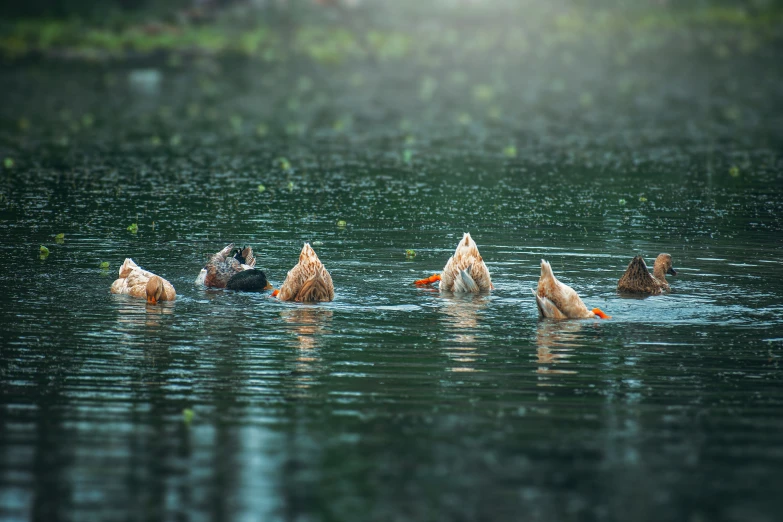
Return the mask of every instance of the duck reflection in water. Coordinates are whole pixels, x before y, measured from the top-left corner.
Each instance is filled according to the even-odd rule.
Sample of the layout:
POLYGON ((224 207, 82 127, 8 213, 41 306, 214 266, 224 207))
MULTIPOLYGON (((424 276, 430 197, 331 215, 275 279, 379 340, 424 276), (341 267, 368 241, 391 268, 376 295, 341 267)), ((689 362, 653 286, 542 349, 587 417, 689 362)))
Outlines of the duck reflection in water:
POLYGON ((288 325, 293 336, 290 343, 296 351, 294 368, 292 372, 297 388, 306 389, 316 382, 315 377, 321 368, 319 351, 324 336, 330 333, 329 327, 333 314, 332 310, 316 307, 298 306, 293 308, 289 308, 281 311, 281 320, 288 325))
MULTIPOLYGON (((541 375, 566 374, 574 374, 578 372, 552 367, 559 364, 570 363, 569 359, 573 350, 582 345, 583 335, 579 334, 585 324, 577 321, 559 321, 545 320, 538 323, 536 332, 537 360, 538 365, 537 373, 541 375)), ((547 378, 539 379, 539 386, 551 386, 547 378)))
POLYGON ((117 308, 118 316, 117 321, 123 331, 129 331, 138 332, 139 327, 156 328, 161 326, 161 319, 172 314, 175 306, 173 302, 160 302, 154 305, 141 301, 135 301, 123 300, 117 308))
POLYGON ((449 370, 455 372, 473 372, 480 371, 473 366, 483 354, 477 351, 480 341, 478 336, 480 312, 487 307, 489 301, 486 296, 473 294, 441 295, 443 316, 449 335, 447 340, 451 343, 445 349, 445 353, 455 365, 449 370))

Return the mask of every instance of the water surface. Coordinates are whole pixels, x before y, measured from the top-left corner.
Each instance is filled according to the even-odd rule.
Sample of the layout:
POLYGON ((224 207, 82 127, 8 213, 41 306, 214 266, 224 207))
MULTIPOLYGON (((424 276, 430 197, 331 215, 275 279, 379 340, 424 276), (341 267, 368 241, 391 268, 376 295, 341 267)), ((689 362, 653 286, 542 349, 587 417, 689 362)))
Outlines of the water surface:
POLYGON ((775 67, 762 68, 750 68, 756 90, 731 87, 741 63, 640 68, 623 74, 648 87, 616 99, 616 78, 599 69, 561 87, 549 77, 497 66, 493 101, 471 95, 473 77, 439 76, 439 93, 427 97, 418 72, 368 66, 340 72, 204 61, 180 70, 149 63, 127 66, 22 64, 0 74, 3 156, 14 160, 0 175, 0 330, 0 519, 15 520, 777 520, 781 514, 783 406, 780 360, 783 343, 783 170, 775 67), (315 306, 281 303, 262 295, 203 290, 192 284, 207 256, 230 242, 252 245, 272 284, 280 285, 305 240, 311 242, 335 280, 336 301, 315 306), (410 284, 441 269, 466 230, 473 235, 493 276, 496 291, 482 296, 448 296, 410 284), (586 301, 612 315, 610 321, 539 321, 532 295, 543 257, 586 301), (614 285, 635 253, 651 259, 661 252, 671 252, 677 272, 672 294, 640 299, 617 296, 614 285), (172 281, 178 300, 155 306, 107 291, 125 256, 172 281), (590 104, 579 90, 590 85, 590 104))

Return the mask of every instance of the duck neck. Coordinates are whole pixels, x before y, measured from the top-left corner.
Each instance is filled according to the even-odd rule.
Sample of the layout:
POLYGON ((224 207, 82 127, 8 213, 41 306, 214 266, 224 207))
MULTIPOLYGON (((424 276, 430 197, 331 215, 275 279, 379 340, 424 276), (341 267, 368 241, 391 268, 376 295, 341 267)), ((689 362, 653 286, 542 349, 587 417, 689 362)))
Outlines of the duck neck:
POLYGON ((656 260, 653 270, 653 276, 657 279, 664 282, 666 281, 666 271, 663 262, 656 260))

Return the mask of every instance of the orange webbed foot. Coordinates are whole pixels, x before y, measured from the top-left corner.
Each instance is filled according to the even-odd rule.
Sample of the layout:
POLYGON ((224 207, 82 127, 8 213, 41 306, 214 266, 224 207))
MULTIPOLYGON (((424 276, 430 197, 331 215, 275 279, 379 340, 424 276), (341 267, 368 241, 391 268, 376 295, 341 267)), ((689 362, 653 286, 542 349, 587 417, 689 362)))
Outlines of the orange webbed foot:
POLYGON ((428 285, 436 282, 441 280, 441 278, 440 274, 435 274, 427 278, 418 280, 413 283, 418 286, 428 285))
POLYGON ((591 310, 595 315, 602 319, 611 319, 611 316, 609 316, 601 310, 599 308, 595 308, 591 310))

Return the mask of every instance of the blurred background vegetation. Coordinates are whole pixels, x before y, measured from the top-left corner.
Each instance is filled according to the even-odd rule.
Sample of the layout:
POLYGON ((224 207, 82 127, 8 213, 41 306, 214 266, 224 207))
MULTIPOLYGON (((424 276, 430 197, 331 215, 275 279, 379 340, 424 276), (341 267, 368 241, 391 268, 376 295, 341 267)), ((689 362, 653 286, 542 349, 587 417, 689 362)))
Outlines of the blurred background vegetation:
POLYGON ((529 0, 434 0, 430 2, 365 0, 131 0, 32 0, 24 2, 4 2, 0 7, 0 54, 6 61, 36 55, 55 56, 93 60, 119 59, 162 52, 197 54, 238 54, 270 61, 284 60, 292 54, 306 56, 320 62, 335 62, 353 58, 407 58, 497 49, 525 53, 536 39, 547 45, 587 42, 598 45, 627 45, 630 52, 659 48, 675 39, 689 45, 715 46, 715 53, 747 52, 780 38, 783 9, 780 2, 767 0, 563 0, 548 2, 529 0))

